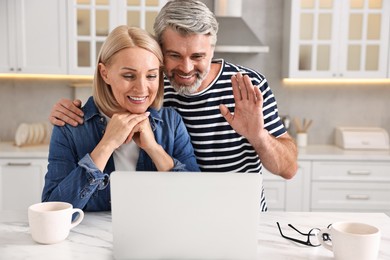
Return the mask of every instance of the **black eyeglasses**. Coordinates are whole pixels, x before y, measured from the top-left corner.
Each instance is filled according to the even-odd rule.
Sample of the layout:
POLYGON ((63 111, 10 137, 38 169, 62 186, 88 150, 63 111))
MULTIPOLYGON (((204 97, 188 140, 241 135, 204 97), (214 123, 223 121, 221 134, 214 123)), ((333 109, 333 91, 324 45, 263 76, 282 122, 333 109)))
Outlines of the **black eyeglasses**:
MULTIPOLYGON (((276 222, 280 233, 283 238, 291 240, 297 243, 299 243, 308 246, 317 247, 321 245, 321 244, 318 239, 317 234, 319 233, 320 229, 316 228, 311 229, 308 233, 304 233, 295 228, 293 225, 289 224, 287 225, 290 227, 301 235, 307 237, 307 240, 305 241, 290 237, 284 235, 281 229, 279 222, 276 222)), ((322 238, 325 241, 327 241, 331 239, 327 236, 322 238)), ((323 234, 326 235, 328 234, 323 234)))

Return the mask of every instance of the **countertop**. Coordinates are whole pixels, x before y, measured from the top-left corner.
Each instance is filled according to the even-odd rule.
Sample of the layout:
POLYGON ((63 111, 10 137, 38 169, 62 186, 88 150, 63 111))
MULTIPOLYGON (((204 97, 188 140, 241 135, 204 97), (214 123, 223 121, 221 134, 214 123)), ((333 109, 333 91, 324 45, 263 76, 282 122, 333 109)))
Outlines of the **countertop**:
POLYGON ((5 158, 43 158, 47 159, 48 158, 49 148, 48 144, 32 145, 25 146, 19 147, 14 144, 14 142, 0 142, 0 157, 5 158))
POLYGON ((390 150, 361 150, 355 149, 345 150, 333 145, 310 145, 306 147, 298 147, 298 160, 347 160, 370 161, 386 161, 390 162, 390 150))
MULTIPOLYGON (((83 222, 72 230, 68 238, 63 242, 52 245, 41 245, 34 242, 29 232, 27 211, 0 211, 0 259, 37 259, 41 260, 50 259, 113 259, 111 212, 86 213, 83 222)), ((291 224, 303 231, 308 231, 314 227, 323 228, 333 222, 346 220, 364 222, 377 226, 382 232, 379 259, 390 259, 390 218, 382 213, 348 213, 316 212, 261 212, 258 231, 258 259, 270 259, 274 260, 285 259, 332 259, 332 253, 323 247, 309 247, 297 244, 281 237, 276 224, 276 220, 280 223, 284 232, 290 235, 298 235, 288 231, 287 224, 291 224)))
MULTIPOLYGON (((299 148, 298 160, 357 160, 388 161, 390 162, 390 150, 345 150, 333 145, 310 145, 308 146, 299 148)), ((13 142, 0 142, 0 157, 7 158, 18 158, 22 157, 35 158, 47 158, 49 150, 48 144, 34 145, 21 147, 17 147, 13 142)))

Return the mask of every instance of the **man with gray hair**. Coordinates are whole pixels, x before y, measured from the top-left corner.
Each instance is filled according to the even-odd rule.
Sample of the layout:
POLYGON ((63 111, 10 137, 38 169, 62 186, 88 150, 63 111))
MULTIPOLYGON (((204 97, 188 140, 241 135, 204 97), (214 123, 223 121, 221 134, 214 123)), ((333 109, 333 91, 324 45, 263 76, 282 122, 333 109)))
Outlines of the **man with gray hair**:
MULTIPOLYGON (((255 70, 238 65, 230 63, 222 59, 213 59, 215 45, 217 40, 218 23, 215 16, 203 2, 195 0, 172 0, 165 5, 157 16, 154 26, 155 34, 164 54, 165 87, 164 106, 174 107, 181 115, 190 135, 200 169, 205 172, 227 172, 262 173, 262 166, 266 167, 269 171, 286 179, 291 179, 297 172, 297 150, 294 142, 287 132, 279 116, 275 98, 264 76, 255 70)), ((81 112, 70 100, 62 99, 53 108, 49 120, 54 124, 62 125, 64 122, 73 124, 82 123, 82 119, 78 116, 81 112)), ((264 191, 262 195, 261 207, 263 211, 267 210, 264 191)))

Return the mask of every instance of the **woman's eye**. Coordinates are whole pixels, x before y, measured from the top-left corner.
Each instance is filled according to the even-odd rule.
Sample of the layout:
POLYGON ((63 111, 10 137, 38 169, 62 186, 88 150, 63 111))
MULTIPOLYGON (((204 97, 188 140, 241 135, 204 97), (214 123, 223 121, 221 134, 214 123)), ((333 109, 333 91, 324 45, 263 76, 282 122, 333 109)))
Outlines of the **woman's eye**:
POLYGON ((157 78, 157 75, 155 74, 151 74, 153 75, 148 75, 147 78, 151 80, 153 80, 157 78))
POLYGON ((123 76, 124 78, 133 79, 134 77, 134 75, 130 74, 124 74, 123 76))

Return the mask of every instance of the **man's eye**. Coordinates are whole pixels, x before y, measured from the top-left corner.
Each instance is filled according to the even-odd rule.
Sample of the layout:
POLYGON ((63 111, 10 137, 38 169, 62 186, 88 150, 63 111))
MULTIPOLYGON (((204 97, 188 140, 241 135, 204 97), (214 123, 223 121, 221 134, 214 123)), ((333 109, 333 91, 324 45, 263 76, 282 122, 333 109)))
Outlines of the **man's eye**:
POLYGON ((203 58, 203 55, 195 55, 191 57, 193 58, 191 59, 198 60, 199 60, 203 58))
POLYGON ((170 54, 169 56, 174 59, 176 59, 180 58, 180 56, 176 54, 170 54))

